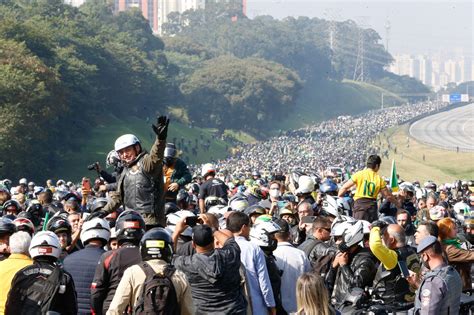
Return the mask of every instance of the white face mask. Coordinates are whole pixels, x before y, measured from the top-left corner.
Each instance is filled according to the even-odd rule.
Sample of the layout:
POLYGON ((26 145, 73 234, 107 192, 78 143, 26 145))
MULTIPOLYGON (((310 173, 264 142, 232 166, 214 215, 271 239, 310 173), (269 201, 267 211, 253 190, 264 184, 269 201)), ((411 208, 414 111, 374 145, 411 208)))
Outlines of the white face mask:
POLYGON ((280 191, 275 189, 271 189, 270 192, 270 196, 274 198, 277 198, 281 196, 281 192, 280 191))

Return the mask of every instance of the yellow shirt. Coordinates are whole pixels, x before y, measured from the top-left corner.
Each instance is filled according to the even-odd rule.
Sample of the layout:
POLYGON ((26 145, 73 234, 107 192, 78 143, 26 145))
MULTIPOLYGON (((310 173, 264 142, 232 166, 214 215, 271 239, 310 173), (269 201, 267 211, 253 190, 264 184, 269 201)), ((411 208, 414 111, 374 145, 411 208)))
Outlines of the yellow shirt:
POLYGON ((365 198, 376 199, 381 189, 385 188, 386 184, 384 180, 378 174, 378 173, 369 168, 363 170, 356 173, 352 175, 352 180, 356 185, 357 188, 354 196, 354 200, 361 198, 365 198))
POLYGON ((10 291, 11 283, 16 273, 20 270, 27 266, 32 264, 32 260, 30 257, 23 254, 11 254, 8 258, 0 262, 0 314, 4 314, 5 310, 5 306, 9 291, 10 291))

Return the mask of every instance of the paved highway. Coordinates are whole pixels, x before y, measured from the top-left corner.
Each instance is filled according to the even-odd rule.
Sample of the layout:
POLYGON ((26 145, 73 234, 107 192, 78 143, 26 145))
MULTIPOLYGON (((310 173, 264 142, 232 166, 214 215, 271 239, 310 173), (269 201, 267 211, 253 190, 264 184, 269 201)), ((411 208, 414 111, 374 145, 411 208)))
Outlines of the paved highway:
POLYGON ((436 114, 422 119, 412 124, 409 131, 412 137, 422 142, 439 147, 454 150, 458 147, 460 151, 474 151, 474 103, 465 106, 436 114))

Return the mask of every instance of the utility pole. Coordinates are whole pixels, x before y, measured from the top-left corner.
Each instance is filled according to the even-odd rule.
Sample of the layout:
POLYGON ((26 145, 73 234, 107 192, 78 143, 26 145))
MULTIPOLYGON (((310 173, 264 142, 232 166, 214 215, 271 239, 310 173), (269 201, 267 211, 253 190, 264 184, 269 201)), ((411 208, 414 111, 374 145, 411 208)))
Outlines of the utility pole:
POLYGON ((386 31, 385 46, 387 52, 389 52, 389 44, 390 36, 391 24, 388 18, 388 16, 386 22, 384 26, 386 31))
POLYGON ((381 93, 381 108, 383 111, 384 107, 384 93, 381 93))
POLYGON ((358 30, 358 45, 356 63, 354 70, 353 80, 356 81, 364 82, 365 80, 364 68, 365 50, 364 44, 365 40, 364 35, 364 28, 367 27, 367 23, 368 17, 359 17, 358 30))

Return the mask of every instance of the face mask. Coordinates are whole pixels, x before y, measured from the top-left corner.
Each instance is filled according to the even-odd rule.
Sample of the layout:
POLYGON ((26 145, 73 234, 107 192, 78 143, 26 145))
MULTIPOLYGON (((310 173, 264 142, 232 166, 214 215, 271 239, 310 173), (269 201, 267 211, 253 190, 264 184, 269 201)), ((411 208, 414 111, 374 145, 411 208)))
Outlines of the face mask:
POLYGON ((281 192, 278 190, 273 189, 271 190, 270 191, 270 196, 274 198, 277 198, 281 196, 281 192))
POLYGON ((167 166, 171 166, 173 163, 173 158, 171 158, 165 157, 164 160, 164 164, 167 166))
POLYGON ((425 268, 430 269, 430 267, 427 261, 425 261, 422 257, 421 259, 422 263, 425 268))

